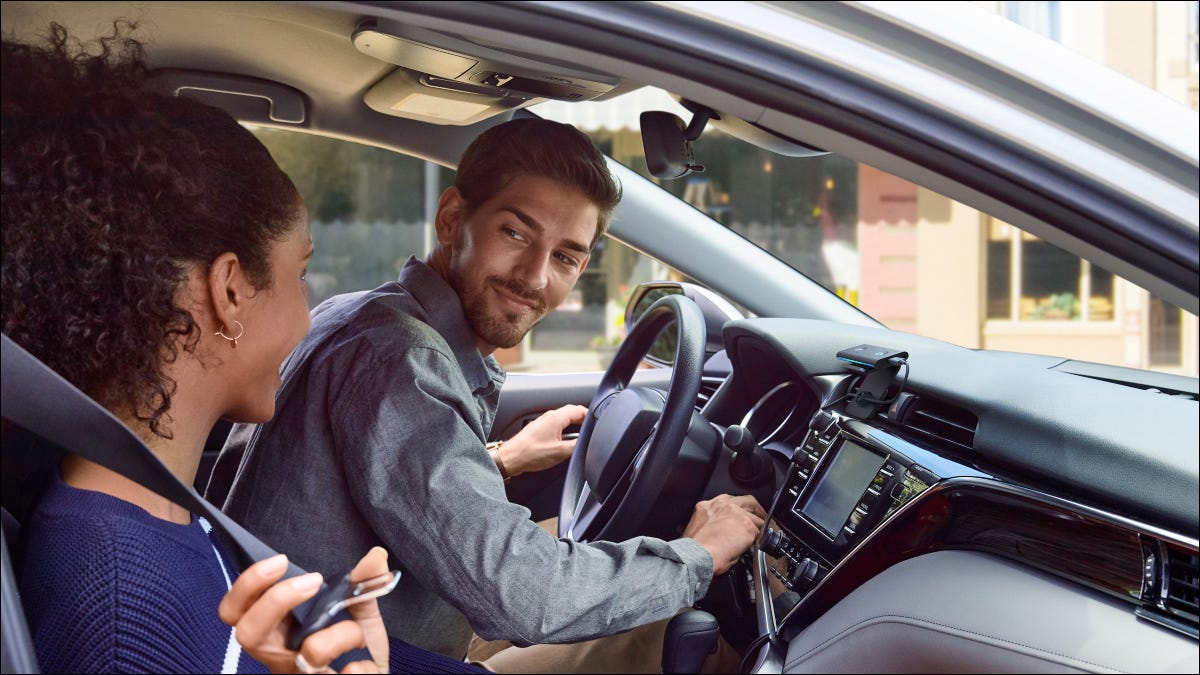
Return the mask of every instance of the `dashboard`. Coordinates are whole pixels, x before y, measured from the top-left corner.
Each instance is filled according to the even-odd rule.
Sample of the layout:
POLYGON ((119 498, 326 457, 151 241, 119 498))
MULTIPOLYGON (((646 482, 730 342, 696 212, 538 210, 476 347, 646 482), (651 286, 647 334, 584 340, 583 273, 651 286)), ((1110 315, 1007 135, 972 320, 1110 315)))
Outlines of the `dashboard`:
POLYGON ((717 427, 741 426, 776 466, 767 528, 747 558, 746 593, 754 609, 741 620, 751 622, 753 672, 911 671, 916 672, 1043 672, 1047 670, 1197 672, 1197 631, 1197 406, 1192 379, 1122 384, 1077 374, 1078 366, 1062 359, 973 351, 907 334, 807 320, 749 319, 727 323, 724 333, 729 371, 703 407, 703 415, 717 427), (837 353, 858 344, 881 345, 903 355, 878 384, 870 378, 889 369, 838 360, 837 353))

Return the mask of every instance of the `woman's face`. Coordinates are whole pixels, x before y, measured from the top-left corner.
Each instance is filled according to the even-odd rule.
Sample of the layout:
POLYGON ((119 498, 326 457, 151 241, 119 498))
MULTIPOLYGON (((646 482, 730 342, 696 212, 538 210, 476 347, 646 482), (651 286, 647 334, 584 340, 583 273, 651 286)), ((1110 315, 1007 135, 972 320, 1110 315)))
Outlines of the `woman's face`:
POLYGON ((259 290, 250 298, 245 312, 241 314, 244 331, 237 343, 238 356, 234 373, 233 404, 226 416, 238 422, 265 422, 274 416, 275 396, 281 384, 279 372, 283 362, 308 331, 310 324, 307 284, 305 278, 313 247, 306 210, 301 206, 287 238, 273 243, 268 256, 272 282, 270 287, 259 290))

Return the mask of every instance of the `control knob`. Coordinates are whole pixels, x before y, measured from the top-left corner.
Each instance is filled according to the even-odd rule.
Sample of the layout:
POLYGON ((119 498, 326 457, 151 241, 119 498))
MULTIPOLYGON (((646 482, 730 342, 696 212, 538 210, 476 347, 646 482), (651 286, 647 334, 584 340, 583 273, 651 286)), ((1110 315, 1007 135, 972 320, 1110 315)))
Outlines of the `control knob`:
POLYGON ((811 558, 807 557, 798 563, 792 564, 788 575, 788 585, 792 590, 802 591, 808 588, 813 582, 819 570, 819 566, 817 562, 811 558))
POLYGON ((784 553, 783 548, 786 542, 785 535, 779 531, 775 530, 768 527, 759 547, 762 552, 771 557, 778 558, 784 553))

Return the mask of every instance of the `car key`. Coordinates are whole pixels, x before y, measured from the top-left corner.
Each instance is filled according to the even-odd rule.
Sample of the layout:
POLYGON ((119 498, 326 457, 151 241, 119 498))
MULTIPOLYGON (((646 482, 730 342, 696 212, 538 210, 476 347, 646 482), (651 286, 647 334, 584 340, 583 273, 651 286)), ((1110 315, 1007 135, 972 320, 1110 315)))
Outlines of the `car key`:
POLYGON ((396 587, 401 575, 400 570, 394 570, 385 574, 357 583, 350 581, 350 572, 339 575, 336 582, 324 584, 322 589, 314 597, 293 611, 293 620, 288 632, 287 647, 292 650, 298 650, 305 639, 311 634, 342 620, 351 618, 345 610, 351 605, 388 594, 396 587))

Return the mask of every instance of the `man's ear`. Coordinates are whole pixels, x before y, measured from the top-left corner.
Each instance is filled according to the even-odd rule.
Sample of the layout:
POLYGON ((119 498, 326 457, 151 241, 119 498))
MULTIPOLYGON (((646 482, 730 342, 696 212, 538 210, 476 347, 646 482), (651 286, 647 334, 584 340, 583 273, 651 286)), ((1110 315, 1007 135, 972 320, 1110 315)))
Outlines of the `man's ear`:
POLYGON ((218 324, 214 330, 220 330, 227 326, 232 329, 236 320, 244 313, 251 291, 251 287, 237 255, 231 252, 225 252, 216 257, 209 265, 206 280, 210 298, 214 320, 218 324))
POLYGON ((437 212, 435 218, 435 228, 439 244, 445 247, 451 247, 457 240, 458 231, 465 220, 467 213, 467 204, 460 191, 454 185, 444 191, 439 200, 437 212))

